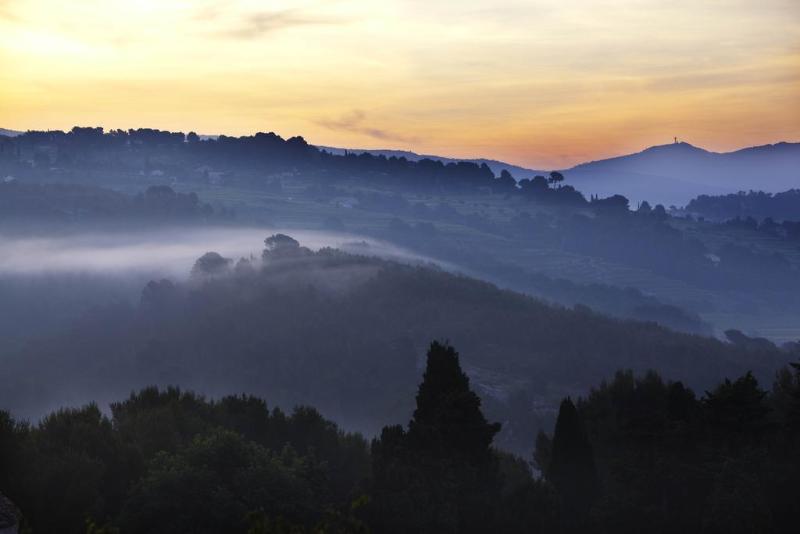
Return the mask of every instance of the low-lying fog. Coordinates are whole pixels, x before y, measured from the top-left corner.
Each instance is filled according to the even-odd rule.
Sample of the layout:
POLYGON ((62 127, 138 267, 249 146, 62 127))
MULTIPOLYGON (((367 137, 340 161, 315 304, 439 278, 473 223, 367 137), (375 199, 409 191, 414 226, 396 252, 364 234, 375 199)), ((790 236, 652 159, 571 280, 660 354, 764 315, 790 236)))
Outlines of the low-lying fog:
POLYGON ((70 328, 89 311, 109 305, 131 306, 138 303, 144 287, 151 280, 164 278, 179 281, 188 277, 196 260, 206 252, 214 251, 234 260, 252 256, 260 258, 265 238, 276 233, 284 233, 297 239, 302 245, 315 250, 324 247, 332 247, 357 254, 375 256, 412 263, 431 263, 428 259, 381 241, 348 234, 318 231, 269 228, 218 227, 214 228, 171 227, 158 230, 105 231, 100 228, 85 232, 24 235, 0 232, 0 360, 18 352, 30 342, 70 328))
MULTIPOLYGON (((91 316, 123 317, 138 304, 144 288, 149 281, 165 278, 178 281, 188 278, 196 259, 211 250, 234 260, 243 257, 261 257, 265 238, 277 233, 288 234, 313 251, 327 246, 357 254, 381 257, 413 264, 432 262, 428 259, 382 241, 351 234, 279 228, 236 227, 197 228, 172 226, 155 231, 151 228, 120 231, 98 228, 68 233, 53 228, 49 233, 23 234, 0 231, 0 375, 14 369, 26 376, 26 359, 42 354, 50 354, 50 343, 57 343, 62 335, 67 336, 91 316)), ((91 400, 105 402, 122 397, 127 391, 89 391, 44 369, 37 369, 37 377, 28 389, 8 383, 0 387, 1 408, 11 410, 15 415, 34 420, 62 405, 78 405, 91 400), (38 388, 48 389, 48 393, 34 393, 38 388)), ((212 394, 215 390, 212 383, 204 392, 212 394)), ((105 331, 97 331, 96 336, 103 336, 105 331)))
POLYGON ((349 234, 304 230, 248 228, 169 228, 158 231, 105 232, 101 231, 54 237, 12 237, 0 235, 0 276, 7 275, 74 273, 120 274, 129 273, 182 277, 187 275, 196 259, 207 251, 214 251, 233 259, 251 256, 260 257, 265 238, 274 233, 285 233, 297 239, 302 245, 315 250, 324 247, 332 247, 357 253, 414 262, 426 262, 430 260, 384 242, 349 234))

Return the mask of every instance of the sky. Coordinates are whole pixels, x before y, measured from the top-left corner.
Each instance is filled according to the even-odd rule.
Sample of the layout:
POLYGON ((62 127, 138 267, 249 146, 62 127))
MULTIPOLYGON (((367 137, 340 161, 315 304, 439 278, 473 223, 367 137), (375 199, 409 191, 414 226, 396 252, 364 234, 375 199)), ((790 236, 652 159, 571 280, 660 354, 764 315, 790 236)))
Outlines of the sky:
POLYGON ((490 157, 536 168, 559 168, 670 142, 674 137, 718 152, 780 141, 800 141, 800 3, 796 0, 324 0, 267 1, 263 0, 0 0, 0 127, 12 129, 68 129, 75 125, 120 128, 149 127, 205 134, 243 135, 271 130, 285 137, 301 135, 313 144, 361 148, 392 148, 457 157, 490 157))

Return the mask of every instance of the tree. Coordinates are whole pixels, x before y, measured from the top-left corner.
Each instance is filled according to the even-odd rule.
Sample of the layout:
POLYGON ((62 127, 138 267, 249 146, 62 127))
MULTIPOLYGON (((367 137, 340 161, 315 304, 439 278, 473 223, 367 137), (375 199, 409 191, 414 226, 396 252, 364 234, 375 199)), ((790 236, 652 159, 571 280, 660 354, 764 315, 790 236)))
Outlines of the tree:
POLYGON ((374 505, 375 519, 394 532, 484 532, 491 529, 493 507, 498 497, 498 469, 497 460, 491 448, 491 442, 500 428, 499 423, 488 423, 480 409, 480 399, 470 388, 468 378, 460 367, 458 354, 450 345, 433 342, 428 352, 426 370, 416 398, 417 406, 406 432, 398 426, 384 428, 380 438, 373 443, 374 505))
POLYGON ((609 197, 601 199, 595 198, 592 203, 593 207, 604 209, 610 212, 626 212, 629 208, 629 201, 626 197, 616 194, 609 197))
POLYGON ((589 510, 599 493, 599 481, 593 456, 592 448, 585 430, 583 422, 571 398, 566 398, 561 403, 553 437, 550 454, 550 462, 546 472, 546 477, 555 487, 559 495, 563 520, 567 526, 580 527, 587 519, 589 510))
POLYGON ((222 274, 228 270, 232 262, 231 259, 223 257, 219 253, 211 251, 204 254, 199 258, 196 261, 192 269, 192 276, 212 276, 222 274))
POLYGON ((409 426, 409 436, 420 447, 435 453, 451 454, 454 450, 470 456, 476 460, 485 459, 489 454, 492 439, 501 427, 498 423, 488 424, 480 409, 481 399, 469 388, 469 379, 460 367, 458 354, 453 347, 435 341, 431 344, 427 357, 427 366, 416 398, 417 406, 409 426))
POLYGON ((297 253, 300 249, 300 245, 298 241, 287 235, 283 234, 275 234, 267 238, 264 241, 266 247, 261 256, 265 259, 272 256, 285 255, 291 255, 297 253))
POLYGON ((315 500, 318 480, 321 475, 320 468, 307 458, 300 458, 288 447, 278 454, 270 451, 234 432, 215 430, 204 436, 197 436, 189 446, 173 454, 161 452, 152 461, 148 472, 133 488, 120 517, 121 526, 128 532, 168 533, 173 532, 211 533, 245 531, 248 513, 258 510, 271 517, 283 517, 296 524, 314 518, 320 506, 315 500))
POLYGON ((757 443, 767 428, 768 424, 767 416, 771 409, 765 403, 766 392, 760 388, 756 379, 750 371, 743 376, 732 382, 727 379, 711 392, 707 392, 703 402, 706 417, 717 438, 735 449, 747 444, 757 443))
POLYGON ((559 184, 565 180, 565 177, 560 172, 554 171, 550 173, 548 180, 549 183, 555 186, 559 185, 559 184))
POLYGON ((667 212, 665 208, 662 204, 657 204, 653 209, 653 215, 659 220, 664 220, 668 218, 668 216, 667 212))
POLYGON ((186 139, 188 143, 195 143, 199 142, 200 139, 198 135, 193 131, 192 131, 187 134, 187 135, 186 139))
POLYGON ((532 195, 541 194, 548 191, 548 181, 545 177, 536 175, 533 179, 524 179, 519 182, 520 189, 523 193, 532 195))
POLYGON ((800 363, 793 363, 789 363, 794 372, 790 394, 789 405, 787 412, 786 423, 787 427, 792 431, 796 431, 800 430, 800 363))
POLYGON ((495 181, 495 183, 500 191, 511 191, 515 190, 517 186, 517 182, 508 170, 504 169, 501 172, 499 177, 495 181))

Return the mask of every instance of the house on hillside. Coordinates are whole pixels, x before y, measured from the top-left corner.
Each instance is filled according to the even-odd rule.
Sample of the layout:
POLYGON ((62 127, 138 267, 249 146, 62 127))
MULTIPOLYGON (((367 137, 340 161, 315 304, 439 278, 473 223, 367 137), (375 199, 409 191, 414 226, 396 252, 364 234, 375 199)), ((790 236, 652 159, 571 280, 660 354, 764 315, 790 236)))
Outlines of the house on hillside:
POLYGON ((19 525, 21 517, 21 514, 18 508, 0 492, 0 534, 17 534, 19 531, 19 525))

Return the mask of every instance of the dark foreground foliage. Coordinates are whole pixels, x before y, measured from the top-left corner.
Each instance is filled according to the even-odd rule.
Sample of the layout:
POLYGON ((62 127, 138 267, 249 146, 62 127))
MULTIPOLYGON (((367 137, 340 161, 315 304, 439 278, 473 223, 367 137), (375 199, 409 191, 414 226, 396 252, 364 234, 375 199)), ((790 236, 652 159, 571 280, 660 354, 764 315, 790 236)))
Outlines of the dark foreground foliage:
POLYGON ((796 490, 800 481, 800 364, 780 371, 771 392, 763 391, 751 374, 722 383, 699 398, 679 382, 666 382, 653 372, 639 379, 624 371, 577 402, 563 400, 553 436, 539 434, 533 462, 542 476, 535 476, 526 461, 495 450, 491 445, 500 425, 487 421, 452 346, 432 343, 409 426, 386 426, 370 447, 361 436, 345 433, 310 408, 297 408, 290 416, 251 396, 229 396, 214 402, 176 388, 147 388, 112 406, 108 417, 95 405, 56 411, 34 426, 17 421, 0 411, 0 488, 20 506, 28 532, 259 533, 335 533, 624 532, 796 532, 796 490))

